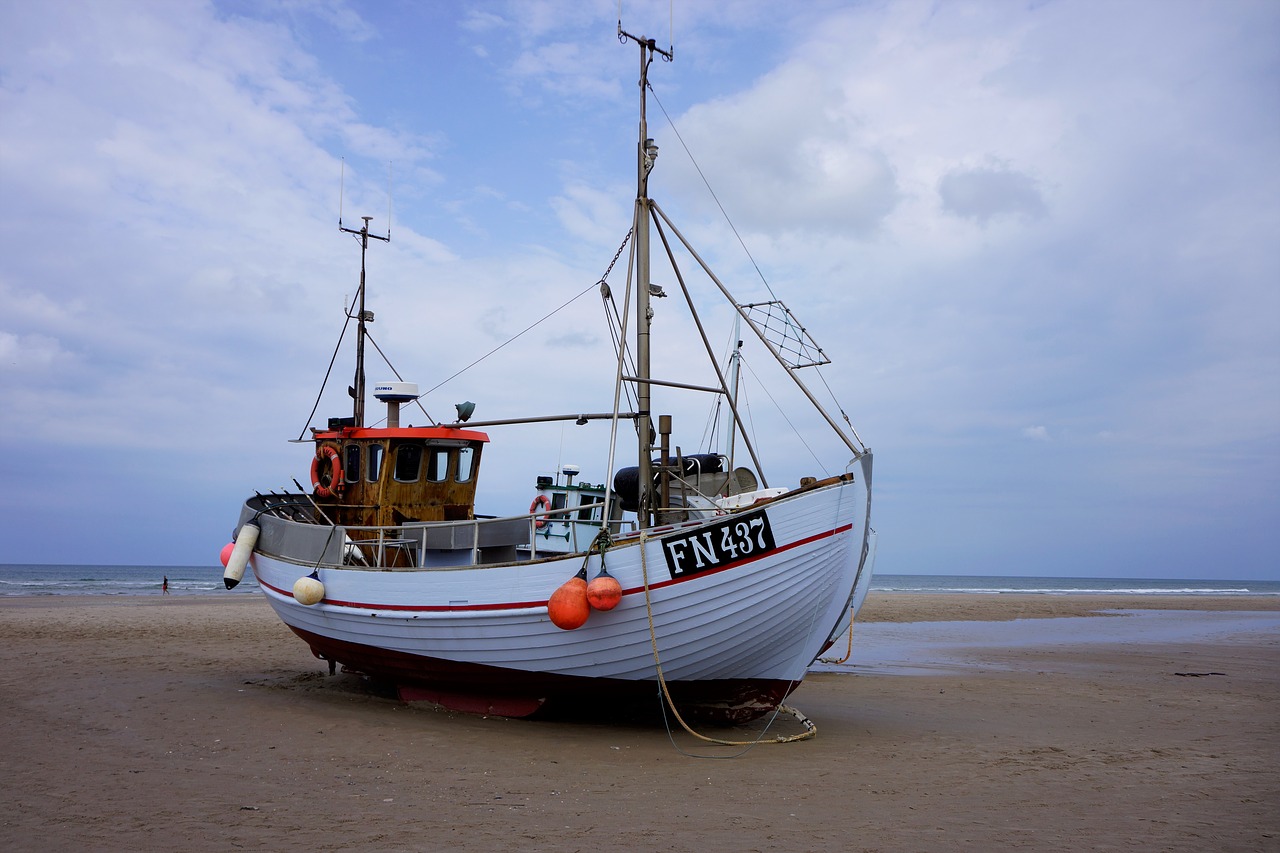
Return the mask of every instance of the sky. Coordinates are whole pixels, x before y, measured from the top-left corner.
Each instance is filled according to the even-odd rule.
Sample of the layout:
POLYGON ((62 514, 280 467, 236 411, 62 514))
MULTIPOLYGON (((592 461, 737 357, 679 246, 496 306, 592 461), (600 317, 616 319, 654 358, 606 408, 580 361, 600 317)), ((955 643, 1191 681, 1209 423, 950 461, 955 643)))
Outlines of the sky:
MULTIPOLYGON (((622 2, 623 28, 674 48, 674 62, 654 62, 648 132, 661 148, 650 192, 741 301, 781 297, 833 362, 801 373, 832 412, 845 412, 875 456, 876 572, 1280 580, 1280 6, 1272 2, 764 2, 622 2)), ((610 409, 612 347, 595 287, 629 228, 634 196, 638 50, 618 41, 615 0, 420 3, 283 0, 0 3, 0 563, 215 565, 246 496, 307 480, 311 445, 290 442, 329 417, 348 414, 349 354, 319 395, 359 274, 359 245, 337 228, 373 216, 368 270, 373 339, 441 422, 462 399, 477 402, 476 420, 610 409), (463 370, 561 305, 551 319, 463 370)), ((607 427, 490 428, 478 512, 523 513, 537 475, 574 462, 588 481, 606 480, 607 427)), ((766 463, 772 485, 845 470, 849 451, 802 425, 766 463)), ((758 437, 782 437, 801 421, 795 400, 754 389, 768 359, 744 349, 744 408, 758 437)), ((670 343, 689 333, 678 298, 655 302, 655 375, 708 383, 670 343)), ((708 401, 670 403, 684 452, 711 447, 708 401)), ((727 310, 703 315, 717 348, 733 338, 727 310)))

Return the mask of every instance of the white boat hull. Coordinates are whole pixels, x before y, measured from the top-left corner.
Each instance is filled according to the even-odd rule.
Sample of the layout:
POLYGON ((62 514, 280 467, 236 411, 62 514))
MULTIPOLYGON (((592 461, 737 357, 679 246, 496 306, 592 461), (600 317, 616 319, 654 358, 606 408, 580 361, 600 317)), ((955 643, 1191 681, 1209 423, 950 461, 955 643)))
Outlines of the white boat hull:
MULTIPOLYGON (((868 530, 870 459, 864 460, 862 483, 847 479, 710 520, 651 530, 615 543, 603 556, 609 572, 623 585, 621 604, 609 612, 592 611, 586 624, 575 630, 558 629, 547 616, 547 598, 583 566, 583 554, 512 564, 441 569, 375 570, 346 566, 318 567, 325 595, 320 603, 305 607, 293 597, 294 583, 316 567, 261 548, 251 565, 268 600, 283 621, 311 645, 317 655, 437 699, 466 695, 486 697, 491 710, 540 706, 545 699, 575 703, 655 696, 659 670, 677 698, 695 708, 733 720, 752 717, 773 707, 794 688, 864 596, 870 577, 865 545, 868 530)), ((600 571, 600 554, 586 558, 588 579, 600 571)))

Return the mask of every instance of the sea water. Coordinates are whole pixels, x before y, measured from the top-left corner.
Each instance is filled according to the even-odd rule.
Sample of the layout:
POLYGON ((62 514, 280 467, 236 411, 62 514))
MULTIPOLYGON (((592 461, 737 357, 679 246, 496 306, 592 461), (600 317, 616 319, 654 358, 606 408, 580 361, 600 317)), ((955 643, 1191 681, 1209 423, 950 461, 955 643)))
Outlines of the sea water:
MULTIPOLYGON (((1101 645, 1136 647, 1228 642, 1240 639, 1269 642, 1280 633, 1280 611, 1102 610, 1102 616, 1075 616, 998 621, 880 622, 860 623, 855 626, 851 656, 838 664, 821 660, 812 667, 812 671, 849 672, 901 675, 928 674, 960 674, 974 667, 1006 668, 1006 664, 992 663, 991 652, 1001 657, 1011 650, 1069 648, 1080 652, 1101 645)), ((844 646, 837 643, 827 655, 838 659, 844 655, 844 646)))
MULTIPOLYGON (((813 670, 901 675, 924 674, 960 674, 975 666, 992 666, 988 653, 1020 648, 1085 647, 1098 644, 1134 646, 1227 641, 1231 638, 1268 638, 1280 634, 1280 613, 1273 611, 1120 610, 1103 612, 1126 618, 1083 616, 992 621, 883 622, 859 623, 855 628, 852 655, 843 664, 816 663, 813 670)), ((1280 581, 1101 578, 1046 578, 1038 577, 885 575, 873 578, 872 590, 897 593, 998 595, 1003 594, 1062 595, 1189 596, 1280 596, 1280 581)))
POLYGON ((164 578, 168 579, 169 593, 176 595, 207 594, 239 594, 260 590, 250 571, 246 572, 243 580, 234 590, 226 591, 222 578, 222 566, 63 565, 0 564, 0 596, 63 595, 162 595, 164 578))
POLYGON ((1221 596, 1244 595, 1280 595, 1280 581, 1269 581, 1106 578, 910 575, 878 575, 872 578, 872 591, 899 593, 980 594, 1109 595, 1200 595, 1221 596))
MULTIPOLYGON (((900 593, 1090 595, 1280 595, 1280 581, 1195 580, 916 575, 876 575, 872 582, 872 591, 900 593)), ((227 593, 222 582, 222 566, 44 565, 0 564, 0 596, 27 595, 160 595, 163 579, 167 576, 171 594, 227 593)), ((250 569, 234 593, 255 592, 259 589, 250 569)))

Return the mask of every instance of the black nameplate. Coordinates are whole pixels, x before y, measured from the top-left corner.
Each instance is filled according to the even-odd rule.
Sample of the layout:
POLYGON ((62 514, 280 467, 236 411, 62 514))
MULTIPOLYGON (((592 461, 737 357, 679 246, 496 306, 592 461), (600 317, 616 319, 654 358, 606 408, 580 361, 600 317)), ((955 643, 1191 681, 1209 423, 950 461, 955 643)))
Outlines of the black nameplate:
POLYGON ((733 563, 758 556, 774 549, 775 545, 768 517, 763 509, 753 513, 734 516, 724 522, 662 540, 664 552, 671 577, 677 579, 728 566, 733 563))

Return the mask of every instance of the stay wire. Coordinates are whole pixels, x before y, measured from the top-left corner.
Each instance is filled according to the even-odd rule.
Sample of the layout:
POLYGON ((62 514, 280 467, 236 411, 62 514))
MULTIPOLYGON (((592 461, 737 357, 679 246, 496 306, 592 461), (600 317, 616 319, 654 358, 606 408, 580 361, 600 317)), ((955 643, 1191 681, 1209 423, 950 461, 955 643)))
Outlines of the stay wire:
MULTIPOLYGON (((649 91, 690 160, 742 248, 772 299, 777 299, 762 271, 744 241, 691 151, 681 135, 677 127, 654 90, 650 87, 649 91)), ((863 444, 849 418, 819 370, 819 376, 846 424, 860 445, 863 444)))
POLYGON ((821 460, 805 440, 803 436, 788 416, 786 411, 769 392, 768 388, 761 380, 744 358, 740 363, 746 367, 756 381, 757 385, 761 388, 791 429, 801 444, 809 453, 820 469, 824 467, 821 460))
POLYGON ((327 370, 316 400, 302 431, 296 441, 302 441, 305 435, 307 427, 309 427, 321 402, 325 388, 330 377, 348 327, 352 318, 351 314, 347 312, 345 321, 336 344, 327 370))
POLYGON ((427 391, 426 395, 432 393, 505 347, 549 319, 596 287, 599 283, 593 283, 539 319, 535 321, 521 331, 473 361, 427 391))
MULTIPOLYGON (((620 360, 624 360, 627 368, 632 375, 637 373, 623 339, 623 322, 611 289, 608 283, 608 278, 634 234, 634 225, 625 235, 618 249, 597 284, 601 292, 602 304, 616 355, 620 360)), ((632 409, 637 406, 631 386, 624 386, 624 392, 632 409)))
POLYGON ((691 151, 680 134, 677 127, 654 90, 650 86, 649 90, 655 102, 659 107, 676 137, 682 146, 707 189, 761 280, 772 299, 777 299, 762 271, 747 247, 744 241, 691 151))
POLYGON ((549 319, 582 297, 593 288, 607 285, 607 278, 633 233, 629 231, 603 276, 598 280, 516 334, 473 361, 427 391, 423 396, 429 394, 442 387, 549 319))
POLYGON ((829 385, 820 367, 815 367, 815 371, 831 399, 832 402, 839 411, 842 418, 859 445, 865 450, 866 446, 862 441, 857 431, 846 412, 829 385))
MULTIPOLYGON (((366 331, 366 338, 372 344, 387 366, 395 375, 398 381, 404 381, 401 375, 378 345, 372 334, 366 331)), ((432 423, 436 423, 435 419, 427 412, 421 402, 421 396, 414 401, 423 413, 432 423)))

